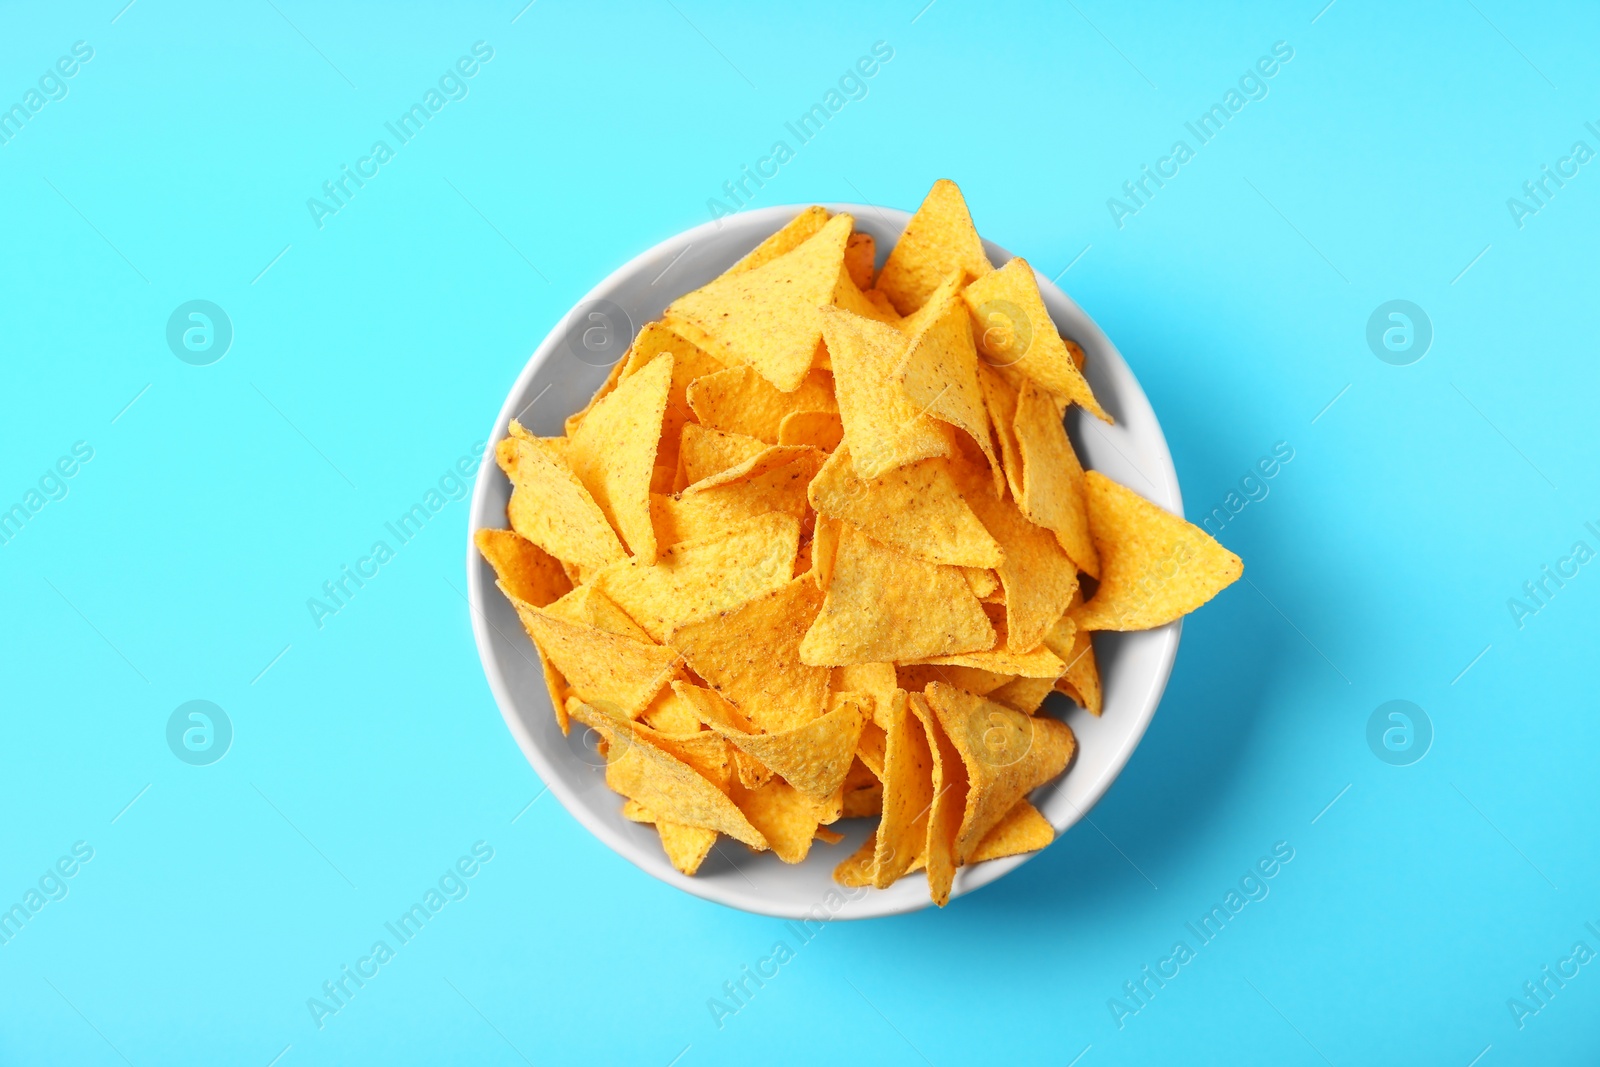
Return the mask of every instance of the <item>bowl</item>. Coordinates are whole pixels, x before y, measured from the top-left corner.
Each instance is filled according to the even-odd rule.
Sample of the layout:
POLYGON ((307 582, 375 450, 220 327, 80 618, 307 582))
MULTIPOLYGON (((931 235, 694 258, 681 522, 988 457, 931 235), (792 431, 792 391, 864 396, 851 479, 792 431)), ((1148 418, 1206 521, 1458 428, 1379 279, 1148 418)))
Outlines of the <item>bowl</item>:
MULTIPOLYGON (((653 877, 697 896, 745 911, 788 919, 869 918, 913 911, 930 905, 925 879, 912 875, 885 889, 845 889, 832 881, 832 871, 871 831, 872 819, 853 819, 834 824, 846 840, 832 847, 819 842, 804 862, 793 866, 729 840, 721 841, 692 878, 671 866, 652 826, 632 823, 621 816, 622 798, 606 787, 594 734, 577 724, 567 737, 557 727, 535 650, 471 540, 478 528, 505 528, 510 487, 489 448, 478 472, 469 515, 466 562, 473 630, 484 672, 507 725, 538 776, 568 812, 614 851, 653 877)), ((488 436, 491 445, 506 436, 513 417, 540 436, 560 435, 566 417, 584 406, 642 325, 659 318, 671 300, 710 281, 803 209, 798 205, 754 210, 695 227, 648 249, 603 280, 544 338, 512 386, 488 436)), ((1103 717, 1097 718, 1056 694, 1040 713, 1062 716, 1078 735, 1079 751, 1065 775, 1033 792, 1031 800, 1062 835, 1106 792, 1135 749, 1154 714, 1174 662, 1182 620, 1152 631, 1096 634, 1094 643, 1104 689, 1103 717)), ((1084 348, 1086 377, 1116 424, 1108 427, 1074 406, 1067 427, 1085 467, 1096 469, 1176 514, 1183 514, 1179 485, 1163 433, 1143 390, 1115 347, 1091 318, 1048 279, 1035 273, 1045 304, 1060 331, 1084 348)), ((880 265, 911 216, 906 211, 836 202, 828 210, 849 213, 876 240, 880 265)), ((1002 878, 1037 853, 976 864, 956 872, 951 899, 1002 878)), ((1014 256, 987 240, 986 253, 997 267, 1014 256)))

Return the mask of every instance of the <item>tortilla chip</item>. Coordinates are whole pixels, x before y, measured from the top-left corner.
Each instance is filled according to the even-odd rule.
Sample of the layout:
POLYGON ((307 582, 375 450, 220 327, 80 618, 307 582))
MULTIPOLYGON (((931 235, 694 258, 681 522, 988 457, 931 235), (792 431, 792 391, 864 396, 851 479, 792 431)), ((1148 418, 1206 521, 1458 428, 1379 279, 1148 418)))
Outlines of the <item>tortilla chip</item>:
POLYGON ((1034 677, 1018 676, 987 694, 988 699, 1025 713, 1035 714, 1048 696, 1054 689, 1056 679, 1049 677, 1034 677))
POLYGON ((558 726, 565 737, 570 732, 570 720, 566 712, 565 703, 570 693, 561 674, 541 652, 539 654, 541 669, 558 726))
POLYGON ((649 565, 656 557, 656 540, 649 509, 649 490, 673 369, 673 356, 663 353, 636 374, 621 381, 614 392, 593 409, 574 432, 568 451, 569 465, 637 559, 649 565))
POLYGON ((1078 585, 1077 566, 1049 531, 1030 523, 1011 500, 997 499, 987 475, 972 468, 953 467, 965 499, 1001 547, 1005 557, 997 571, 1005 596, 1007 649, 1020 653, 1038 646, 1053 623, 1064 613, 1078 585))
POLYGON ((811 576, 820 590, 825 591, 831 579, 841 524, 819 516, 815 520, 811 551, 812 559, 811 576))
POLYGON ((845 268, 856 287, 863 291, 872 288, 875 265, 875 240, 871 234, 859 232, 852 232, 847 240, 844 258, 845 268))
POLYGON ((994 630, 959 569, 928 563, 876 543, 847 525, 841 531, 830 582, 821 612, 800 645, 801 662, 821 666, 889 662, 988 649, 996 639, 994 630))
POLYGON ((731 467, 693 483, 685 489, 685 493, 707 490, 719 486, 756 478, 781 467, 805 461, 811 462, 803 476, 807 483, 826 458, 826 454, 807 446, 783 445, 768 446, 761 452, 731 467))
POLYGON ((663 819, 654 819, 657 831, 669 860, 678 871, 689 876, 694 876, 716 842, 718 835, 716 830, 682 824, 663 819))
POLYGON ((1075 752, 1076 742, 1070 727, 1050 717, 1034 717, 937 682, 926 690, 926 699, 966 767, 969 785, 964 812, 955 844, 958 865, 967 862, 985 835, 1031 790, 1063 772, 1075 752))
MULTIPOLYGON (((626 368, 626 359, 619 359, 610 369, 606 379, 590 399, 583 409, 568 416, 564 421, 564 433, 570 436, 591 410, 614 390, 626 368)), ((514 419, 510 433, 515 435, 521 427, 514 419)))
POLYGON ((887 297, 879 290, 874 288, 863 291, 863 295, 879 312, 878 319, 887 323, 899 325, 903 322, 887 297))
POLYGON ((1102 690, 1090 632, 1077 629, 1073 617, 1082 602, 1081 591, 1074 599, 1066 614, 1045 637, 1045 644, 1067 663, 1065 671, 1055 684, 1055 688, 1098 717, 1102 712, 1102 690))
POLYGON ((793 391, 780 391, 749 366, 736 366, 696 379, 687 391, 688 404, 703 427, 754 437, 770 444, 779 444, 781 424, 786 416, 799 412, 838 412, 831 377, 827 371, 814 370, 807 374, 793 391))
POLYGON ((784 416, 779 426, 778 443, 785 445, 806 445, 831 453, 838 448, 843 438, 842 420, 836 411, 795 411, 784 416))
POLYGON ((864 478, 875 478, 898 466, 951 453, 951 442, 942 427, 913 404, 891 378, 903 357, 906 341, 895 328, 831 307, 820 309, 823 333, 830 352, 845 443, 849 446, 857 472, 864 478))
POLYGON ((680 489, 732 468, 766 451, 768 445, 760 439, 706 428, 696 423, 690 423, 683 426, 679 450, 677 484, 680 489))
MULTIPOLYGON (((701 722, 722 734, 755 732, 755 727, 744 713, 711 689, 676 680, 671 683, 674 691, 685 699, 689 707, 701 722)), ((771 778, 771 772, 764 764, 730 744, 735 772, 740 782, 747 788, 758 788, 771 778)))
POLYGON ((836 882, 847 887, 857 888, 872 885, 873 864, 876 850, 877 836, 875 832, 868 836, 859 849, 836 867, 833 876, 836 882))
MULTIPOLYGON (((666 640, 681 652, 690 667, 762 729, 772 734, 801 727, 822 715, 829 682, 829 670, 800 662, 800 642, 817 615, 824 597, 808 576, 801 576, 737 606, 673 628, 666 640)), ((789 777, 778 765, 768 762, 769 767, 789 777)), ((802 782, 789 778, 796 787, 807 788, 802 782)), ((836 781, 822 795, 838 787, 836 781)))
POLYGON ((513 530, 487 529, 477 530, 474 540, 480 553, 493 569, 499 582, 516 597, 537 607, 544 607, 567 593, 572 586, 558 560, 513 530))
POLYGON ((767 839, 775 855, 784 862, 793 864, 802 862, 808 854, 820 823, 833 812, 829 803, 820 803, 792 787, 781 778, 774 777, 755 790, 739 786, 733 789, 733 800, 749 820, 767 839))
POLYGON ((639 717, 640 722, 663 734, 685 734, 700 731, 701 723, 696 706, 676 689, 677 685, 686 683, 674 682, 655 696, 651 703, 639 717))
POLYGON ((596 628, 609 633, 648 643, 653 643, 648 634, 641 628, 619 607, 607 598, 592 585, 578 586, 556 601, 548 605, 548 612, 572 622, 596 628))
POLYGON ((714 726, 734 747, 757 760, 817 803, 828 803, 840 789, 849 770, 868 713, 859 701, 844 701, 834 710, 802 726, 774 733, 748 734, 714 726))
POLYGON ((963 815, 966 796, 966 777, 963 762, 942 730, 922 694, 909 694, 908 707, 923 726, 932 760, 932 800, 926 824, 926 835, 923 858, 932 900, 941 908, 948 903, 956 866, 955 840, 963 815))
POLYGON ((496 460, 514 484, 507 516, 514 531, 559 559, 586 567, 600 567, 625 557, 622 542, 584 484, 576 477, 559 450, 545 439, 511 436, 498 443, 496 460))
POLYGON ((706 479, 675 496, 651 495, 651 507, 659 544, 666 547, 682 542, 712 537, 755 517, 770 512, 783 512, 803 520, 808 514, 807 487, 819 463, 792 462, 752 478, 721 484, 706 479))
POLYGON ((1053 842, 1055 835, 1054 827, 1031 803, 1024 799, 1019 801, 985 836, 974 851, 968 862, 975 863, 1040 850, 1053 842))
POLYGON ((1033 523, 1052 530, 1061 546, 1083 572, 1099 577, 1099 558, 1089 534, 1083 469, 1067 436, 1053 398, 1032 382, 1025 383, 1017 402, 1014 430, 1022 467, 1022 492, 1016 496, 1022 513, 1033 523))
POLYGON ((931 657, 920 662, 937 665, 953 665, 979 669, 994 674, 1048 679, 1052 682, 1063 673, 1066 664, 1048 648, 1042 644, 1026 652, 1013 652, 1002 646, 992 650, 939 657, 931 657))
POLYGON ((815 840, 821 841, 830 844, 836 844, 843 840, 844 834, 832 830, 826 827, 819 825, 814 832, 815 840))
POLYGON ((1142 630, 1164 625, 1198 608, 1242 575, 1242 561, 1202 530, 1092 470, 1086 476, 1090 531, 1101 558, 1102 578, 1094 596, 1077 613, 1074 621, 1080 630, 1142 630))
POLYGON ((863 817, 882 814, 882 785, 876 774, 858 756, 852 763, 843 785, 843 803, 841 818, 863 817))
POLYGON ((798 547, 800 523, 791 515, 774 512, 754 518, 711 539, 681 543, 666 550, 654 565, 647 566, 635 559, 624 559, 601 570, 594 579, 596 587, 626 611, 652 638, 661 641, 672 627, 724 611, 785 585, 789 581, 798 547))
POLYGON ((934 796, 932 781, 933 763, 926 733, 902 696, 890 710, 883 773, 883 816, 878 828, 872 865, 872 884, 878 888, 886 888, 907 871, 915 860, 920 860, 925 846, 928 815, 934 796))
POLYGON ((1000 586, 998 576, 992 569, 985 569, 963 568, 964 576, 973 592, 980 600, 993 595, 999 590, 1000 586))
POLYGON ((768 842, 725 793, 683 761, 663 749, 633 739, 628 733, 631 727, 585 704, 575 709, 573 716, 599 732, 608 740, 606 784, 615 791, 637 802, 661 819, 725 833, 759 851, 769 848, 768 842))
POLYGON ((795 249, 821 230, 830 218, 829 212, 821 206, 812 206, 806 208, 731 267, 726 273, 731 274, 751 270, 795 249))
MULTIPOLYGON (((884 763, 887 740, 886 732, 878 723, 870 721, 864 724, 861 736, 857 744, 857 757, 880 781, 884 772, 884 763)), ((892 710, 902 698, 897 695, 885 702, 884 722, 890 721, 892 710)))
POLYGON ((1107 423, 1113 421, 1096 400, 1043 303, 1033 270, 1020 256, 969 285, 962 294, 974 318, 974 335, 979 352, 992 366, 1008 368, 1028 378, 1057 396, 1079 404, 1107 423))
POLYGON ((899 688, 893 662, 854 664, 836 667, 831 672, 830 690, 832 694, 855 692, 870 698, 873 704, 868 709, 873 720, 877 722, 880 714, 886 713, 889 704, 893 701, 895 689, 899 688))
POLYGON ((993 270, 959 188, 951 181, 941 179, 934 184, 889 255, 876 283, 903 316, 923 306, 946 278, 957 272, 974 279, 993 270))
MULTIPOLYGON (((978 375, 991 425, 1000 446, 1000 472, 1014 499, 1021 500, 1023 487, 1023 472, 1020 449, 1016 436, 1014 426, 1018 394, 1006 381, 991 368, 980 365, 978 375)), ((997 478, 996 489, 1001 488, 997 478)))
POLYGON ((642 711, 678 670, 681 657, 672 649, 606 632, 595 627, 576 623, 508 595, 523 624, 541 653, 564 677, 573 694, 590 704, 613 707, 630 718, 642 711))
POLYGON ((937 681, 947 683, 974 695, 983 696, 1004 685, 1012 679, 1011 675, 995 673, 978 668, 953 665, 916 664, 897 667, 897 677, 900 687, 913 692, 923 692, 927 685, 937 681))
POLYGON ((725 364, 749 364, 778 389, 787 392, 797 390, 812 366, 822 334, 819 308, 830 304, 843 267, 844 249, 853 220, 844 214, 831 218, 821 229, 794 249, 753 268, 727 274, 672 303, 666 314, 700 328, 710 343, 705 350, 725 364))
POLYGON ((870 538, 925 561, 959 567, 994 568, 1002 561, 1001 549, 962 498, 944 459, 929 459, 899 467, 868 481, 857 476, 848 446, 841 446, 823 465, 809 485, 808 498, 816 512, 846 521, 870 538))
POLYGON ((666 324, 655 321, 644 326, 630 348, 623 377, 635 375, 661 353, 670 353, 673 360, 672 377, 655 460, 656 472, 652 479, 651 491, 669 493, 674 491, 673 475, 678 465, 678 454, 683 427, 694 420, 686 399, 687 388, 694 380, 724 370, 723 364, 666 324))
POLYGON ((978 357, 972 335, 970 316, 959 292, 960 275, 953 275, 935 292, 924 309, 900 325, 909 340, 906 353, 893 376, 915 408, 964 432, 988 459, 998 481, 1001 475, 1001 461, 995 454, 987 405, 978 376, 978 357))

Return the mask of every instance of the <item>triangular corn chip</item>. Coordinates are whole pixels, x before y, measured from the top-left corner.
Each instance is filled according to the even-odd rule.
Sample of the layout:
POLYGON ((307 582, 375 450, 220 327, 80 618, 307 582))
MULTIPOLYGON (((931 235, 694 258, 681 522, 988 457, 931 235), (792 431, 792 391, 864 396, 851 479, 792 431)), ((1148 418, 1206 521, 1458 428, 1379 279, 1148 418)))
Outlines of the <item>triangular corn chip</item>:
POLYGON ((757 850, 768 849, 768 843, 724 792, 684 762, 663 749, 634 738, 629 731, 639 729, 582 704, 573 710, 573 717, 599 731, 608 740, 606 785, 654 813, 657 818, 725 833, 757 850))
POLYGON ((995 454, 986 402, 978 376, 978 358, 972 334, 970 315, 959 293, 960 275, 952 275, 933 295, 928 303, 915 317, 900 324, 909 339, 906 354, 893 375, 915 408, 964 432, 987 457, 998 480, 1002 471, 1000 458, 995 454))
POLYGON ((1018 801, 1008 813, 988 832, 969 858, 969 862, 974 863, 1040 850, 1050 844, 1055 838, 1054 827, 1024 798, 1018 801))
POLYGON ((826 591, 832 575, 841 523, 829 520, 823 516, 816 516, 811 546, 811 567, 810 574, 820 590, 826 591))
POLYGON ((953 181, 941 179, 934 184, 889 255, 875 285, 886 294, 900 313, 906 315, 922 307, 945 279, 957 271, 974 279, 992 270, 960 190, 953 181))
POLYGON ((980 600, 993 595, 998 591, 1000 586, 998 576, 992 569, 985 569, 963 568, 963 572, 973 592, 980 600))
POLYGON ((656 473, 652 480, 652 491, 671 492, 676 486, 672 484, 672 477, 678 466, 678 453, 683 427, 694 420, 685 396, 688 386, 697 379, 724 370, 723 364, 665 324, 657 322, 647 324, 634 339, 626 361, 625 378, 636 374, 662 353, 670 353, 673 360, 672 378, 655 461, 656 473))
POLYGON ((749 821, 767 840, 774 854, 783 862, 793 864, 801 863, 808 854, 821 822, 834 815, 831 801, 820 802, 795 789, 780 778, 773 778, 754 790, 737 785, 732 792, 732 799, 749 821))
POLYGON ((826 457, 825 453, 808 446, 774 445, 767 447, 761 452, 733 466, 691 484, 685 489, 685 493, 705 490, 740 481, 756 478, 784 466, 807 460, 811 461, 803 476, 807 484, 826 457))
POLYGON ((571 692, 586 703, 618 709, 621 714, 630 717, 642 711, 678 670, 682 658, 671 648, 610 633, 595 627, 573 622, 508 595, 524 626, 542 655, 563 675, 571 692))
POLYGON ((987 694, 988 699, 1016 710, 1030 714, 1036 713, 1047 696, 1053 691, 1056 679, 1048 677, 1034 677, 1018 676, 987 694))
POLYGON ((987 651, 965 653, 951 656, 929 658, 920 662, 938 665, 950 665, 974 668, 995 674, 1047 679, 1052 682, 1064 671, 1065 663, 1043 644, 1025 652, 1011 652, 1003 644, 998 648, 987 651))
POLYGON ((658 818, 652 811, 629 798, 623 802, 623 815, 631 821, 654 825, 670 862, 683 874, 693 876, 719 837, 716 831, 677 823, 658 818))
POLYGON ((604 752, 609 761, 616 757, 614 746, 618 744, 642 744, 664 751, 685 764, 725 793, 731 787, 734 774, 734 750, 725 739, 713 732, 699 729, 673 734, 658 731, 640 722, 632 721, 616 709, 605 705, 591 705, 575 698, 569 701, 568 709, 573 718, 597 730, 605 742, 604 752))
POLYGON ((875 240, 871 234, 854 232, 848 237, 845 253, 845 267, 856 287, 862 291, 872 288, 875 266, 875 240))
POLYGON ((1034 717, 937 682, 926 689, 926 699, 966 766, 969 788, 956 846, 957 864, 968 862, 981 840, 1028 791, 1058 776, 1070 761, 1077 746, 1071 728, 1050 717, 1034 717))
POLYGON ((1164 625, 1198 608, 1242 575, 1242 561, 1200 529, 1092 470, 1086 476, 1090 531, 1101 557, 1102 578, 1093 598, 1076 614, 1075 623, 1080 630, 1142 630, 1164 625))
POLYGON ((951 468, 967 502, 1001 546, 1005 558, 997 570, 1005 595, 1007 649, 1021 653, 1039 645, 1050 627, 1066 609, 1077 587, 1077 566, 1062 549, 1051 532, 1028 522, 1011 500, 997 499, 987 475, 973 467, 958 465, 951 468))
POLYGON ((872 885, 873 866, 876 852, 877 836, 876 831, 868 836, 855 853, 837 865, 833 875, 835 882, 846 887, 857 888, 872 885))
POLYGON ((846 525, 842 530, 822 611, 801 642, 801 661, 822 666, 899 661, 987 649, 995 642, 995 631, 959 569, 928 563, 883 546, 846 525))
POLYGON ((570 724, 565 705, 570 693, 561 674, 541 652, 539 656, 543 676, 559 728, 564 736, 569 734, 570 724))
POLYGON ((887 888, 921 858, 926 842, 926 825, 934 794, 932 783, 933 764, 926 733, 910 710, 903 690, 890 710, 882 781, 884 786, 883 815, 876 835, 872 869, 872 884, 878 888, 887 888))
POLYGON ((850 818, 882 814, 882 785, 876 774, 858 756, 852 763, 844 783, 841 818, 850 818))
POLYGON ((941 728, 922 694, 909 694, 908 707, 923 727, 933 763, 932 780, 933 797, 928 815, 923 858, 932 900, 941 908, 948 903, 956 866, 955 843, 964 812, 967 788, 965 768, 962 760, 941 728))
MULTIPOLYGON (((735 607, 674 627, 666 640, 681 652, 690 667, 762 729, 774 733, 803 726, 822 715, 829 682, 829 670, 800 662, 799 643, 817 615, 824 596, 808 576, 801 576, 735 607)), ((778 765, 767 764, 780 773, 785 773, 778 765)), ((822 795, 838 787, 836 781, 822 795)), ((792 785, 807 787, 791 778, 792 785)))
POLYGON ((654 565, 647 566, 635 559, 622 560, 601 570, 594 579, 596 586, 629 614, 653 639, 662 640, 673 626, 724 611, 782 586, 790 579, 798 547, 800 522, 791 515, 775 512, 752 519, 710 539, 680 543, 662 553, 654 565))
POLYGON ((1019 257, 970 284, 962 294, 975 319, 974 332, 979 353, 993 366, 1008 368, 1025 376, 1060 398, 1079 404, 1106 422, 1112 421, 1093 395, 1044 305, 1032 267, 1019 257))
POLYGON ((823 228, 830 218, 829 212, 821 206, 812 206, 803 210, 780 229, 764 240, 725 273, 732 274, 754 269, 798 247, 823 228))
POLYGON ((891 379, 903 357, 906 341, 895 328, 831 307, 820 311, 826 342, 830 351, 845 444, 849 446, 856 469, 863 478, 874 478, 894 468, 926 458, 951 454, 950 439, 940 426, 913 404, 891 379))
POLYGON ((636 558, 649 565, 656 557, 656 540, 649 509, 649 490, 674 366, 671 354, 663 353, 633 376, 622 379, 615 391, 590 412, 572 436, 567 458, 570 466, 636 558))
POLYGON ((654 643, 647 633, 632 620, 627 614, 591 584, 576 588, 547 606, 548 613, 582 625, 593 627, 617 635, 648 643, 654 643))
POLYGON ((1011 681, 1012 675, 995 673, 976 668, 952 665, 914 664, 897 667, 897 683, 908 691, 920 692, 933 682, 943 682, 978 696, 986 695, 1011 681))
POLYGON ((856 315, 898 328, 903 321, 892 307, 886 308, 867 297, 857 286, 847 271, 842 270, 834 294, 832 303, 836 307, 856 315))
POLYGON ((836 667, 831 672, 830 689, 832 693, 857 692, 872 699, 873 703, 868 709, 874 722, 878 722, 880 715, 886 714, 898 685, 896 678, 895 664, 887 662, 854 664, 836 667))
POLYGON ((803 454, 798 459, 754 477, 720 484, 705 480, 674 496, 651 495, 651 505, 659 544, 665 548, 681 542, 714 536, 756 516, 771 512, 785 512, 801 520, 808 515, 807 487, 820 463, 806 461, 809 455, 803 454))
POLYGON ((766 451, 768 444, 757 438, 708 429, 695 422, 683 425, 678 454, 677 487, 683 488, 736 466, 766 451))
POLYGON ((847 215, 837 215, 796 248, 752 269, 727 274, 674 302, 666 314, 671 318, 688 322, 702 330, 710 345, 705 349, 725 364, 742 363, 752 366, 779 390, 797 390, 812 366, 821 336, 820 307, 830 304, 843 267, 844 249, 853 220, 847 215))
POLYGON ((687 390, 688 404, 703 427, 754 437, 771 444, 779 443, 780 428, 785 416, 800 412, 838 412, 831 377, 827 371, 813 370, 803 378, 796 390, 781 392, 749 366, 735 366, 697 379, 687 390))
POLYGON ((696 706, 675 687, 686 684, 675 681, 655 696, 651 703, 639 717, 638 721, 662 734, 686 734, 700 730, 701 723, 696 706))
MULTIPOLYGON (((1020 500, 1022 496, 1023 478, 1021 455, 1014 428, 1018 394, 1005 380, 990 367, 979 366, 978 376, 992 428, 1000 446, 1000 472, 1014 499, 1020 500)), ((1000 479, 995 479, 997 491, 1001 488, 1000 479)))
POLYGON ((721 727, 712 726, 738 749, 753 757, 803 793, 820 803, 828 801, 841 787, 848 772, 868 713, 857 700, 843 702, 833 711, 802 726, 774 733, 747 734, 721 727))
MULTIPOLYGON (((570 436, 594 407, 614 390, 626 369, 627 359, 620 359, 611 366, 606 379, 590 399, 583 409, 568 416, 564 421, 564 433, 570 436)), ((516 436, 520 426, 513 420, 510 433, 516 436)))
POLYGON ((848 446, 841 446, 822 466, 808 488, 809 501, 818 513, 844 520, 873 539, 928 562, 971 568, 994 568, 1002 561, 1001 549, 962 498, 943 458, 928 459, 897 468, 869 481, 858 476, 848 446))
POLYGON ((1055 688, 1098 717, 1102 711, 1102 696, 1099 675, 1089 631, 1078 630, 1073 616, 1083 602, 1080 590, 1074 597, 1066 613, 1052 627, 1045 637, 1044 644, 1067 664, 1064 671, 1054 684, 1055 688))
POLYGON ((1052 530, 1061 546, 1083 572, 1099 577, 1099 558, 1089 534, 1083 469, 1069 441, 1053 398, 1032 382, 1027 382, 1018 397, 1014 426, 1022 467, 1022 491, 1017 497, 1021 511, 1032 523, 1052 530))
POLYGON ((479 529, 475 535, 475 543, 481 554, 491 565, 500 583, 516 597, 537 607, 544 607, 567 593, 572 587, 558 560, 513 530, 479 529))
POLYGON ((575 476, 559 449, 546 439, 511 436, 501 441, 496 450, 496 459, 514 485, 507 513, 512 529, 559 559, 584 567, 599 567, 624 557, 622 542, 584 484, 575 476))
POLYGON ((795 411, 783 417, 779 427, 778 442, 784 445, 807 445, 830 453, 838 448, 843 438, 843 427, 841 419, 837 412, 811 411, 795 411))

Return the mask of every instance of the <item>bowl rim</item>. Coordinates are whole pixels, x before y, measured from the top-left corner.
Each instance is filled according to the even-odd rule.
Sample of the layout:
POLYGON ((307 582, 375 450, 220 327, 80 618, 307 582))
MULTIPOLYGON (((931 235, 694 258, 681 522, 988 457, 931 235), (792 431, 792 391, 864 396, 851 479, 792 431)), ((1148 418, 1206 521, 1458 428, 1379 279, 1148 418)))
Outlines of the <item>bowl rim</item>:
MULTIPOLYGON (((555 321, 511 385, 486 439, 490 443, 480 460, 467 517, 465 562, 470 620, 481 666, 504 722, 543 785, 581 825, 621 857, 652 877, 706 900, 746 912, 784 919, 813 919, 816 909, 725 890, 724 884, 654 867, 641 855, 641 846, 592 812, 579 794, 571 791, 551 759, 522 722, 513 693, 494 652, 484 600, 493 583, 485 581, 475 539, 493 475, 498 474, 494 445, 507 434, 510 420, 527 405, 519 404, 534 378, 561 346, 567 321, 575 309, 613 293, 627 278, 677 255, 728 224, 742 226, 762 240, 813 203, 797 203, 748 210, 681 231, 640 252, 598 282, 555 321)), ((1095 780, 1084 788, 1085 799, 1061 822, 1052 819, 1057 841, 1101 800, 1138 747, 1158 707, 1175 662, 1183 619, 1143 633, 1159 638, 1156 669, 1147 676, 1136 719, 1095 780)), ((1152 484, 1160 498, 1152 501, 1182 518, 1184 514, 1181 490, 1164 432, 1133 370, 1098 324, 1060 288, 1034 268, 1035 278, 1048 305, 1050 296, 1076 310, 1098 338, 1097 347, 1125 370, 1132 395, 1116 394, 1118 407, 1139 406, 1147 411, 1156 449, 1145 458, 1158 461, 1152 484)), ((877 891, 858 897, 841 888, 849 904, 828 916, 837 919, 880 918, 922 910, 933 903, 927 895, 899 901, 877 891)), ((951 900, 996 881, 1045 851, 1039 850, 958 869, 951 900)), ((831 213, 848 213, 859 219, 870 214, 902 232, 912 212, 877 205, 837 202, 821 204, 831 213)), ((997 267, 1017 256, 986 238, 984 249, 997 267)), ((1076 754, 1064 775, 1071 773, 1078 761, 1076 754)))

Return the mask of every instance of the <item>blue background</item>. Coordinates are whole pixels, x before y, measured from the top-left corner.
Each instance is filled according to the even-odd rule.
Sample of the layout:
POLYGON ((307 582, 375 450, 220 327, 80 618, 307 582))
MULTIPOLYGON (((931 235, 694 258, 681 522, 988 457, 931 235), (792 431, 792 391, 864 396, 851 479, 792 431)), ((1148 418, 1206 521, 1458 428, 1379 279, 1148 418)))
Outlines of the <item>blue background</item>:
POLYGON ((1578 1063, 1600 1053, 1600 967, 1586 966, 1520 1027, 1507 1002, 1600 926, 1594 642, 1600 566, 1590 563, 1519 626, 1506 603, 1600 526, 1593 444, 1600 163, 1591 162, 1519 227, 1506 202, 1600 123, 1594 8, 1481 0, 1192 5, 810 4, 756 14, 706 0, 587 6, 552 0, 434 5, 105 1, 4 6, 0 103, 9 106, 80 39, 95 55, 0 151, 0 508, 18 502, 80 440, 94 455, 1 551, 0 906, 19 900, 79 840, 95 854, 0 952, 0 1062, 22 1064, 640 1063, 982 1063, 998 1053, 1043 1063, 1578 1063), (467 505, 453 500, 320 630, 305 605, 480 442, 526 356, 586 289, 643 248, 710 217, 708 201, 782 137, 796 150, 754 204, 844 200, 913 208, 936 177, 959 181, 983 233, 1057 277, 1119 345, 1164 421, 1191 518, 1206 514, 1280 441, 1295 457, 1221 533, 1248 576, 1191 619, 1161 711, 1126 771, 1086 822, 1015 874, 938 912, 826 928, 803 946, 787 927, 668 890, 605 849, 543 792, 493 706, 471 639, 462 568, 467 505), (466 88, 320 229, 305 204, 480 39, 495 50, 466 88), (319 1031, 306 1004, 477 841, 494 858, 319 1031), (1119 1027, 1109 1001, 1153 965, 1279 841, 1295 851, 1269 888, 1119 1027), (221 362, 192 367, 166 346, 167 317, 192 298, 223 306, 235 335, 221 362), (194 698, 225 708, 235 735, 221 762, 190 767, 167 747, 168 716, 194 698), (1368 316, 1397 297, 1422 306, 1435 334, 1421 362, 1394 367, 1367 346, 1368 316), (1395 698, 1421 707, 1435 735, 1421 762, 1393 767, 1368 748, 1368 717, 1395 698), (1294 55, 1208 145, 1184 130, 1280 40, 1294 55), (784 131, 880 40, 894 55, 808 144, 784 131), (1119 229, 1106 202, 1182 137, 1196 155, 1119 229), (706 1003, 782 938, 796 955, 719 1029, 706 1003))

